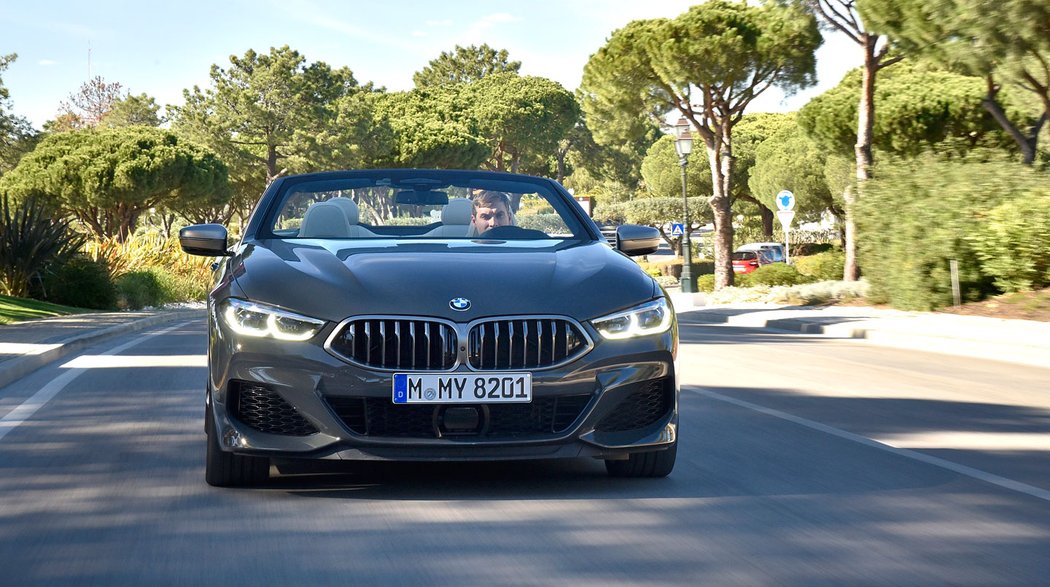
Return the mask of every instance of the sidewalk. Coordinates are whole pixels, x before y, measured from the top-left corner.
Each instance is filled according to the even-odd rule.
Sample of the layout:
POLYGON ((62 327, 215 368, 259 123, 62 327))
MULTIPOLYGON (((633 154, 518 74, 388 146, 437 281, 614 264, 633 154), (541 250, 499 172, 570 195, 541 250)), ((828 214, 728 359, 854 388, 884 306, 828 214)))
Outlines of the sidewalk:
POLYGON ((703 306, 703 294, 683 294, 675 292, 671 297, 681 321, 713 323, 737 327, 765 328, 842 338, 862 339, 879 345, 1007 362, 1050 369, 1050 322, 1001 319, 940 313, 914 312, 847 306, 810 307, 750 304, 703 306))
POLYGON ((8 385, 45 365, 111 337, 141 330, 165 323, 205 317, 205 310, 201 309, 186 309, 82 314, 19 322, 0 326, 0 388, 8 385))

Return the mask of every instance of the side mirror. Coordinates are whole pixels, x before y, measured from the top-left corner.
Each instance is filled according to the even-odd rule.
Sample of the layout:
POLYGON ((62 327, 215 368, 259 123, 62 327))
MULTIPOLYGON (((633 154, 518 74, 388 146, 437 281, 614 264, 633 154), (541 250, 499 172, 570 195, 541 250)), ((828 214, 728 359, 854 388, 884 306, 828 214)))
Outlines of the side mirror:
POLYGON ((657 250, 662 239, 658 230, 653 227, 629 224, 618 226, 616 233, 616 249, 629 256, 636 256, 650 254, 657 250))
POLYGON ((225 227, 219 224, 198 224, 185 227, 179 231, 180 244, 183 251, 191 255, 208 256, 230 256, 227 246, 228 233, 225 227))

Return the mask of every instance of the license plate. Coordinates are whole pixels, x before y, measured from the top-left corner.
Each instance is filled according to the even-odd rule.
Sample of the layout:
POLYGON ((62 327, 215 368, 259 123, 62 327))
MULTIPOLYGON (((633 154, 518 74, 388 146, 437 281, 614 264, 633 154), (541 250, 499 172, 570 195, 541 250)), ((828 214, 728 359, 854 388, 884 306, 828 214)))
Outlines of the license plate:
POLYGON ((395 373, 393 380, 392 401, 399 404, 492 403, 527 403, 532 401, 531 373, 442 374, 395 373))

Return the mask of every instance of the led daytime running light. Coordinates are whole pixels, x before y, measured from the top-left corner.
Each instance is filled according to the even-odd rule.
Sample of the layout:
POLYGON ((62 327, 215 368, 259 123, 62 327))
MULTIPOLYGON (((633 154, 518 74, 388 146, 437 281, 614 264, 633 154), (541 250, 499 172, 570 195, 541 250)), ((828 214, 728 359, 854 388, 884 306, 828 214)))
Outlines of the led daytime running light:
POLYGON ((324 321, 315 319, 270 307, 233 298, 224 301, 225 308, 222 314, 227 325, 238 334, 256 337, 271 337, 279 340, 290 341, 304 341, 314 337, 324 324, 324 321), (282 328, 281 322, 290 322, 302 328, 290 331, 282 328), (264 326, 260 327, 249 324, 252 318, 265 320, 264 326))
POLYGON ((626 311, 604 317, 591 321, 603 338, 610 340, 625 339, 662 333, 670 329, 672 318, 672 313, 665 299, 661 299, 647 303, 627 311, 626 311), (653 312, 660 312, 660 319, 657 324, 646 326, 641 323, 640 316, 653 312), (626 328, 613 328, 613 322, 620 326, 625 318, 629 321, 626 328))

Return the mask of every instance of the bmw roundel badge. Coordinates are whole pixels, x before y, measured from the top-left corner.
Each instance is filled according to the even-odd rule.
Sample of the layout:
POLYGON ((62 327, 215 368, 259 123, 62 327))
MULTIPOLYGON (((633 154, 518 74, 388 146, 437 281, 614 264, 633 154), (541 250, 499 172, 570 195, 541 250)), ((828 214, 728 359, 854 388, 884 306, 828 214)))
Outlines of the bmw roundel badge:
POLYGON ((460 297, 452 299, 449 303, 449 305, 453 310, 460 311, 465 311, 470 308, 471 304, 470 300, 460 297))

